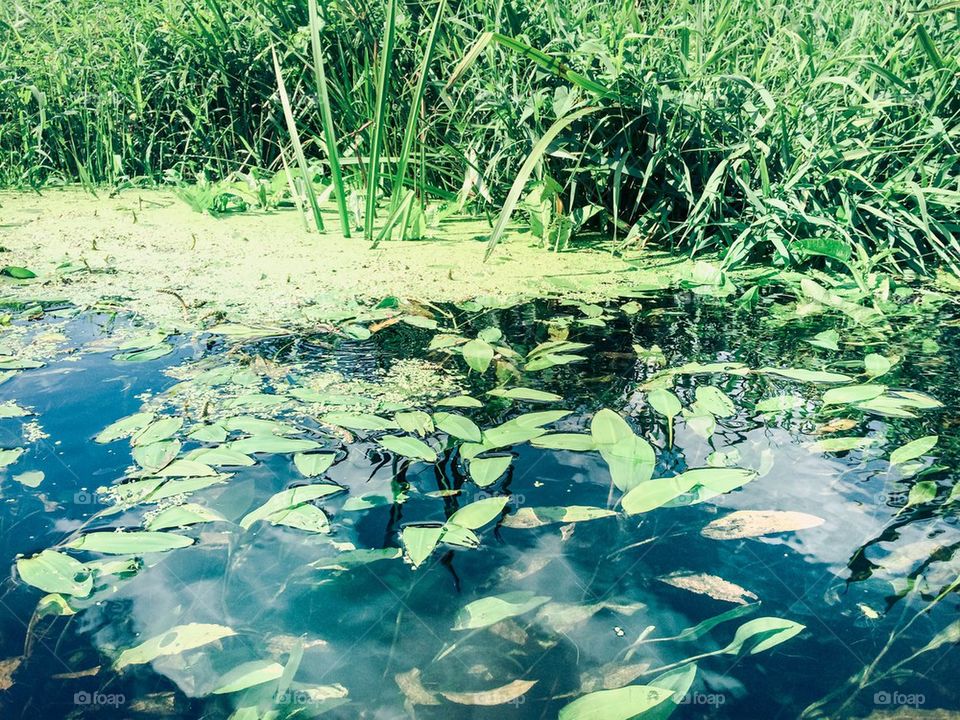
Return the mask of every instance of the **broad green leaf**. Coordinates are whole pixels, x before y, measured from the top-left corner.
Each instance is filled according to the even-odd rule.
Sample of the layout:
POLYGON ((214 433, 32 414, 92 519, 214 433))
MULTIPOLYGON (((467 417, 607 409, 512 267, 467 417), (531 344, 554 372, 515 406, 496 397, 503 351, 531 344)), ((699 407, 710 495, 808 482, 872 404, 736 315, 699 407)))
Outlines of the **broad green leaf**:
POLYGON ((476 339, 468 342, 462 346, 461 351, 464 359, 469 367, 476 372, 483 373, 489 366, 494 356, 494 348, 488 343, 482 340, 476 339))
POLYGON ((18 559, 16 563, 18 573, 23 581, 48 593, 67 594, 82 598, 89 595, 93 585, 92 574, 87 567, 72 557, 50 550, 45 550, 33 557, 18 559))
POLYGON ((176 626, 162 634, 155 636, 135 647, 123 651, 116 660, 114 667, 119 671, 130 665, 148 663, 161 657, 179 654, 236 634, 234 630, 223 625, 211 624, 192 623, 176 626))
POLYGON ((405 551, 415 568, 420 566, 430 555, 436 547, 443 532, 443 525, 407 525, 401 532, 401 541, 405 551))
POLYGON ((561 708, 557 720, 630 720, 644 714, 672 697, 674 693, 670 690, 649 685, 629 685, 618 689, 596 691, 583 696, 561 708))
POLYGON ((254 465, 256 461, 247 455, 231 447, 219 446, 220 447, 200 448, 196 449, 187 454, 184 459, 208 465, 227 467, 246 467, 254 465))
POLYGON ((206 464, 190 460, 176 460, 159 471, 155 474, 162 477, 175 477, 180 478, 216 476, 217 472, 212 468, 206 464))
POLYGON ((595 414, 591 422, 591 434, 594 442, 597 446, 612 445, 624 439, 635 436, 633 430, 623 418, 615 412, 605 408, 595 414))
POLYGON ((269 519, 274 514, 329 495, 343 491, 342 486, 326 483, 299 486, 278 492, 260 507, 244 516, 240 522, 241 527, 246 529, 259 520, 269 519))
POLYGON ((144 445, 135 446, 132 451, 132 457, 138 465, 148 472, 154 472, 168 465, 179 453, 181 449, 181 443, 177 440, 166 440, 144 445))
POLYGON ((394 414, 394 420, 402 431, 409 433, 414 433, 422 437, 434 431, 434 424, 429 414, 421 411, 412 411, 408 412, 402 412, 394 414))
POLYGON ((839 348, 839 333, 834 329, 830 329, 819 333, 812 338, 805 339, 805 342, 815 346, 830 350, 837 351, 839 348))
POLYGON ((155 515, 145 524, 146 530, 155 531, 186 526, 204 522, 226 521, 224 517, 216 512, 196 503, 187 503, 168 507, 155 515))
POLYGON ((433 423, 437 429, 453 437, 470 442, 481 442, 481 432, 479 427, 468 418, 455 413, 445 412, 436 412, 433 416, 433 423))
POLYGON ((937 484, 933 481, 919 481, 910 488, 907 501, 905 508, 911 507, 932 501, 937 496, 937 484))
POLYGON ((508 389, 499 388, 488 392, 487 395, 515 400, 531 402, 555 402, 560 401, 564 398, 556 394, 529 388, 516 387, 508 389))
POLYGON ((696 401, 698 408, 698 415, 704 411, 717 417, 727 417, 735 414, 735 407, 730 398, 717 388, 713 386, 698 386, 695 391, 696 401))
POLYGON ((394 453, 408 458, 417 459, 432 463, 437 461, 437 454, 431 447, 421 440, 407 436, 398 436, 388 435, 380 438, 379 441, 380 445, 394 453))
POLYGON ((890 464, 893 466, 900 465, 919 458, 931 451, 938 444, 939 436, 935 435, 929 435, 917 439, 907 443, 893 451, 890 456, 890 464))
POLYGON ((598 449, 592 435, 581 433, 551 433, 532 439, 531 444, 536 447, 547 449, 577 451, 592 451, 598 449))
POLYGON ((509 497, 492 497, 479 500, 469 504, 459 509, 449 518, 447 522, 472 530, 478 529, 484 525, 498 517, 509 500, 509 497))
POLYGON ((731 643, 723 649, 720 653, 733 655, 746 654, 752 655, 765 651, 790 639, 805 629, 804 625, 789 620, 773 617, 762 617, 748 621, 738 628, 731 643))
POLYGON ((376 415, 364 413, 333 412, 320 416, 320 421, 327 424, 347 428, 353 430, 368 430, 372 431, 393 429, 397 426, 395 422, 376 415))
POLYGON ((214 695, 236 692, 278 679, 283 674, 283 666, 276 662, 265 660, 258 660, 241 664, 225 674, 219 679, 217 687, 211 691, 214 695))
POLYGON ((164 417, 154 421, 148 425, 141 431, 133 436, 131 441, 133 446, 144 446, 164 440, 170 437, 180 430, 183 424, 182 418, 172 417, 164 417))
POLYGON ((161 552, 191 546, 195 541, 191 538, 164 532, 140 531, 111 532, 101 531, 83 535, 67 544, 68 548, 107 554, 135 554, 161 552))
POLYGON ((548 411, 543 411, 524 413, 510 420, 506 425, 517 426, 527 428, 538 428, 557 421, 571 414, 571 411, 565 410, 552 410, 548 411))
POLYGON ((700 622, 696 625, 688 628, 681 632, 675 639, 681 641, 694 641, 705 635, 715 627, 726 622, 751 614, 756 611, 760 604, 758 601, 748 605, 743 605, 736 607, 700 622))
POLYGON ((447 407, 476 408, 483 407, 483 403, 469 395, 460 395, 442 399, 436 402, 436 406, 447 407))
POLYGON ((524 370, 528 372, 535 372, 552 367, 565 365, 586 360, 586 358, 582 356, 574 354, 563 354, 548 353, 538 356, 525 364, 524 370))
POLYGON ((682 408, 680 401, 674 393, 664 388, 657 388, 652 390, 648 393, 647 400, 651 407, 657 412, 670 420, 674 417, 679 414, 682 408))
POLYGON ((625 494, 621 500, 621 505, 627 514, 635 514, 647 512, 660 507, 672 500, 690 491, 696 483, 693 479, 679 475, 671 478, 665 478, 649 479, 636 485, 625 494))
POLYGON ((230 432, 241 432, 253 436, 268 435, 293 435, 302 433, 301 429, 291 425, 271 420, 265 420, 249 415, 242 415, 228 418, 223 423, 224 428, 230 432))
POLYGON ((667 720, 674 712, 679 704, 684 703, 696 677, 698 670, 696 663, 691 663, 659 675, 649 683, 650 686, 662 688, 673 692, 672 696, 665 702, 661 703, 642 715, 642 720, 667 720))
POLYGON ((468 468, 471 479, 478 487, 487 487, 500 478, 509 467, 512 461, 512 456, 504 456, 502 457, 480 458, 475 458, 469 461, 468 468))
POLYGON ((860 385, 850 385, 831 389, 825 392, 823 396, 822 401, 825 406, 839 404, 848 404, 862 402, 871 400, 883 394, 886 389, 884 385, 868 384, 862 384, 860 385))
MULTIPOLYGON (((496 427, 482 430, 482 444, 478 446, 479 451, 496 449, 526 442, 545 434, 546 430, 541 427, 525 427, 508 422, 496 427)), ((466 444, 461 450, 465 457, 470 457, 466 452, 466 444)))
POLYGON ((320 443, 313 440, 292 438, 269 434, 262 434, 240 439, 229 442, 226 447, 230 450, 243 454, 253 454, 257 453, 276 454, 303 453, 321 447, 320 443))
POLYGON ((884 375, 892 369, 892 364, 890 360, 883 356, 875 353, 871 353, 866 356, 864 360, 865 372, 869 377, 874 378, 884 375))
POLYGON ((199 442, 214 443, 221 443, 225 441, 227 437, 227 431, 222 425, 216 424, 206 424, 198 426, 189 433, 188 437, 199 442))
POLYGON ((516 513, 508 515, 504 518, 502 523, 503 527, 522 529, 539 527, 551 524, 583 522, 617 515, 615 511, 597 507, 572 505, 574 506, 540 507, 528 507, 520 508, 516 513))
POLYGON ((487 627, 508 618, 515 617, 526 613, 549 601, 550 596, 539 596, 530 591, 516 591, 503 594, 485 597, 469 603, 462 608, 457 615, 453 628, 456 631, 469 630, 487 627))
POLYGON ((303 475, 307 477, 315 477, 324 474, 333 464, 336 458, 336 453, 297 453, 294 457, 294 463, 298 471, 303 475))
POLYGON ((637 436, 633 435, 610 445, 599 445, 600 454, 607 463, 614 485, 623 492, 627 492, 638 485, 649 480, 652 476, 656 460, 654 451, 648 442, 637 436))
POLYGON ((344 570, 354 567, 384 560, 401 558, 403 552, 398 548, 383 548, 381 549, 361 549, 342 552, 332 558, 313 562, 310 566, 318 569, 339 570, 344 570))
POLYGON ((757 411, 765 413, 773 413, 782 412, 800 407, 805 403, 804 398, 796 395, 778 395, 773 397, 764 399, 758 402, 755 407, 757 411))
POLYGON ((102 444, 111 442, 121 438, 130 436, 143 430, 155 417, 153 413, 145 412, 141 412, 120 419, 108 426, 96 436, 95 441, 102 444))
POLYGON ((264 520, 272 524, 290 527, 310 532, 327 534, 331 531, 329 521, 323 510, 309 503, 305 503, 296 506, 275 511, 266 516, 264 520))
POLYGON ((846 375, 821 371, 813 371, 801 369, 764 367, 757 371, 761 373, 774 375, 802 382, 831 384, 829 383, 845 383, 850 382, 854 379, 846 375))

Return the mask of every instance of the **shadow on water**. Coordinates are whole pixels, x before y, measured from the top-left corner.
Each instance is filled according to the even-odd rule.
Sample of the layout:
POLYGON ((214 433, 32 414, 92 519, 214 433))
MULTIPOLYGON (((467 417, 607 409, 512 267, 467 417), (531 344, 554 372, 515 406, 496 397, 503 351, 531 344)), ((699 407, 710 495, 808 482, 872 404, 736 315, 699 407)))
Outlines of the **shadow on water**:
POLYGON ((774 303, 748 314, 688 293, 600 307, 538 302, 505 309, 443 308, 442 332, 485 337, 502 350, 488 372, 467 374, 460 352, 425 351, 439 331, 400 321, 359 340, 328 333, 243 340, 166 338, 173 351, 138 363, 118 360, 111 336, 130 327, 92 314, 23 324, 29 333, 62 335, 44 367, 23 370, 0 385, 0 395, 32 413, 0 420, 2 446, 27 450, 3 470, 0 547, 11 571, 0 592, 0 683, 3 717, 226 717, 438 718, 547 718, 584 693, 650 682, 682 660, 701 655, 695 680, 677 699, 673 718, 788 718, 838 690, 820 716, 864 717, 916 706, 960 710, 954 634, 900 666, 957 619, 957 595, 941 593, 957 579, 960 534, 950 496, 957 462, 957 336, 945 313, 927 317, 908 337, 862 338, 855 333, 835 352, 805 342, 837 320, 779 321, 774 303), (562 408, 573 412, 550 425, 551 432, 589 433, 592 415, 604 406, 621 413, 656 450, 656 478, 724 464, 757 470, 756 479, 728 493, 631 515, 620 512, 586 522, 510 523, 526 509, 577 506, 620 509, 607 464, 601 454, 512 443, 489 454, 510 459, 509 469, 483 488, 472 480, 460 441, 430 432, 437 462, 407 460, 378 443, 382 433, 320 421, 328 412, 375 413, 387 418, 407 407, 463 413, 484 429, 531 411, 562 408), (665 377, 685 409, 694 407, 704 386, 717 387, 733 407, 706 433, 695 415, 676 417, 671 444, 664 419, 647 404, 649 383, 664 385, 662 370, 693 362, 818 369, 860 376, 866 352, 902 356, 875 384, 926 392, 944 404, 898 418, 846 404, 822 405, 823 387, 761 372, 684 372, 665 377), (187 500, 223 518, 167 530, 196 540, 192 546, 163 552, 105 555, 77 550, 66 553, 96 566, 92 596, 68 598, 58 612, 15 572, 15 561, 94 530, 141 529, 162 510, 187 500), (186 420, 161 442, 178 443, 167 460, 228 441, 256 462, 216 465, 222 475, 191 492, 115 505, 102 489, 164 472, 136 469, 128 438, 94 442, 106 425, 144 410, 186 420), (477 529, 479 548, 443 541, 414 568, 401 558, 403 528, 446 523, 459 507, 491 497, 508 497, 503 515, 477 529), (324 482, 347 489, 320 500, 332 532, 310 532, 278 522, 236 523, 279 491, 324 482), (188 622, 225 626, 232 633, 181 653, 166 652, 117 672, 111 665, 122 651, 188 622), (811 527, 715 540, 700 531, 733 511, 800 512, 824 521, 811 527), (719 655, 740 624, 757 617, 783 618, 806 627, 786 642, 719 655), (264 452, 231 443, 243 435, 308 441, 301 449, 335 452, 333 466, 311 479, 293 461, 296 449, 264 452), (461 629, 465 604, 515 590, 532 603, 529 610, 476 629, 461 629), (576 361, 523 373, 522 357, 541 342, 568 337, 587 346, 576 361), (937 447, 912 460, 910 473, 888 462, 892 449, 929 434, 941 436, 937 447), (556 393, 563 401, 542 404, 484 395, 501 382, 556 393), (833 452, 810 444, 841 437, 870 437, 871 445, 833 452), (846 682, 878 659, 878 680, 855 694, 846 682), (744 616, 684 637, 682 631, 738 607, 744 616), (483 399, 482 408, 439 407, 436 400, 464 394, 483 399), (757 403, 787 393, 795 397, 788 409, 764 413, 757 403), (289 426, 249 429, 250 416, 289 426), (38 469, 45 475, 35 488, 20 475, 38 469), (932 498, 910 492, 921 483, 932 483, 932 498), (383 549, 377 561, 352 550, 383 549), (200 426, 214 435, 189 437, 200 426))

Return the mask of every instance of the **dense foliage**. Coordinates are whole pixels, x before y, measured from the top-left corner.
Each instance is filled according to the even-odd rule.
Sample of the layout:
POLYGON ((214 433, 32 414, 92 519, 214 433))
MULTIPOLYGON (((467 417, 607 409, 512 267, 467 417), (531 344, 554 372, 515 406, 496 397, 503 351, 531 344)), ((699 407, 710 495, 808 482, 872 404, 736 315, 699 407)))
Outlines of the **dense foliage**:
MULTIPOLYGON (((923 271, 935 260, 960 263, 958 159, 960 8, 955 2, 902 3, 889 0, 760 0, 575 2, 571 0, 462 0, 382 3, 347 0, 320 4, 317 23, 336 146, 348 189, 374 185, 397 203, 404 183, 415 189, 416 207, 427 197, 468 203, 477 211, 499 210, 519 175, 514 202, 527 211, 534 231, 550 244, 564 244, 581 226, 597 228, 624 241, 724 252, 729 264, 765 256, 788 262, 814 254, 845 262, 868 257, 923 271), (369 159, 382 145, 381 161, 371 180, 369 159)), ((276 49, 306 158, 329 186, 330 173, 306 0, 23 0, 0 9, 0 183, 36 186, 56 179, 89 183, 227 176, 238 171, 279 170, 296 155, 278 96, 270 49, 276 49)))

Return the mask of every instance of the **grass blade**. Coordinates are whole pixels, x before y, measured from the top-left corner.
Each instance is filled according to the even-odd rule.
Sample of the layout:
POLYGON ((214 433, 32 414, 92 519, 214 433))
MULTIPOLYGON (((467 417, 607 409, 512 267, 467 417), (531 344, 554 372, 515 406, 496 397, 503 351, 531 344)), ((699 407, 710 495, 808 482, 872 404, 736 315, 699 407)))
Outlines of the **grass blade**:
POLYGON ((297 163, 303 178, 305 191, 310 205, 317 230, 321 232, 324 228, 318 201, 315 193, 309 171, 300 141, 288 96, 284 84, 278 57, 274 48, 270 48, 280 97, 286 123, 297 163))
POLYGON ((314 75, 319 98, 324 137, 334 190, 341 222, 341 229, 344 237, 350 238, 350 225, 346 202, 346 198, 333 123, 319 33, 319 22, 316 0, 309 0, 308 5, 314 75))
POLYGON ((366 207, 364 232, 366 241, 373 241, 373 235, 380 170, 380 153, 386 122, 387 97, 395 37, 396 0, 387 0, 386 14, 377 84, 374 116, 372 120, 369 167, 367 181, 366 207))
POLYGON ((528 179, 534 168, 546 151, 551 143, 560 132, 573 122, 600 109, 596 107, 587 107, 559 118, 550 126, 534 146, 522 165, 513 183, 489 238, 484 258, 488 259, 502 236, 509 221, 510 217, 518 202, 528 179))

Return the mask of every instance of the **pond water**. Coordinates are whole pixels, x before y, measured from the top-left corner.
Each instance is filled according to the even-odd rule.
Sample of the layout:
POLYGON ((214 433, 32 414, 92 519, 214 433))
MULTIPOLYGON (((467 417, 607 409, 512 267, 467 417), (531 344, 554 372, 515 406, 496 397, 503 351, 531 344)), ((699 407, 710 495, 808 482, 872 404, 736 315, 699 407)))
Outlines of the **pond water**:
POLYGON ((2 447, 25 449, 2 470, 0 553, 10 571, 0 593, 0 699, 3 717, 344 718, 600 718, 653 717, 697 718, 890 717, 920 709, 960 710, 956 580, 960 539, 955 503, 958 343, 952 303, 939 300, 863 324, 837 313, 804 314, 789 296, 772 291, 752 311, 691 293, 651 295, 600 305, 531 303, 510 308, 385 305, 363 324, 354 319, 309 335, 270 335, 230 325, 219 334, 158 335, 108 314, 37 312, 10 327, 20 356, 43 354, 43 367, 15 368, 0 388, 2 447), (537 390, 515 398, 486 394, 497 387, 537 390), (669 424, 660 407, 674 397, 683 408, 669 424), (643 696, 598 692, 640 685, 643 696))

